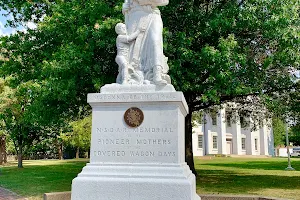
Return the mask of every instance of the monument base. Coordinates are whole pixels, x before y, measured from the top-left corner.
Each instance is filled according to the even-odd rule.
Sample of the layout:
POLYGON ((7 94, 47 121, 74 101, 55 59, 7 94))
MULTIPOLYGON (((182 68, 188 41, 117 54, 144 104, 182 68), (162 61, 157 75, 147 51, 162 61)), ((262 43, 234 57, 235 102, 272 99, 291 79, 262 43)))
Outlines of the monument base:
POLYGON ((85 200, 89 199, 98 200, 200 200, 200 197, 196 194, 195 181, 195 177, 191 172, 189 168, 186 164, 151 164, 153 165, 145 164, 117 164, 88 164, 78 176, 78 177, 73 180, 72 187, 72 200, 85 200))
POLYGON ((160 87, 151 85, 145 86, 130 86, 108 85, 101 89, 101 93, 93 94, 88 94, 88 101, 93 110, 92 116, 91 161, 73 181, 72 186, 72 200, 200 200, 200 198, 196 193, 196 187, 195 178, 185 161, 184 122, 188 111, 188 107, 182 92, 176 92, 171 85, 160 87), (141 92, 151 90, 151 92, 141 92), (136 92, 127 92, 131 90, 136 92))

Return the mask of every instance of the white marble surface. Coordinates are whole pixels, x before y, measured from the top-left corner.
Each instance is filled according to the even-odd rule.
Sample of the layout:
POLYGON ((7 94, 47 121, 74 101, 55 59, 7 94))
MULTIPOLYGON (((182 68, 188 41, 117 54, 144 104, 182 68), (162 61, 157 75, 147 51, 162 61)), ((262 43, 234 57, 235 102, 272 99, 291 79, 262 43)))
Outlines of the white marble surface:
POLYGON ((157 6, 165 6, 170 2, 167 0, 125 0, 122 10, 125 18, 126 27, 124 24, 120 23, 116 25, 116 32, 118 35, 116 40, 117 52, 116 61, 119 66, 119 73, 116 82, 122 84, 127 84, 127 83, 140 85, 145 84, 164 85, 171 84, 170 76, 168 75, 169 67, 167 63, 168 59, 163 52, 163 24, 160 11, 157 6))
POLYGON ((179 162, 178 147, 178 135, 182 130, 178 130, 178 118, 180 110, 179 110, 177 105, 153 105, 133 104, 128 106, 122 105, 112 105, 107 111, 108 106, 104 108, 98 107, 94 109, 93 116, 92 141, 91 154, 91 162, 114 162, 145 163, 174 163, 179 162), (137 107, 144 112, 144 121, 140 127, 135 128, 131 128, 126 125, 123 119, 123 116, 126 110, 132 107, 137 107))
POLYGON ((182 92, 149 92, 147 93, 123 93, 119 94, 111 93, 88 94, 88 101, 93 109, 91 156, 90 162, 73 181, 72 186, 72 200, 93 200, 97 199, 110 200, 199 200, 200 198, 196 193, 195 177, 191 172, 185 161, 184 128, 184 118, 189 111, 182 92), (137 107, 143 111, 144 117, 143 123, 138 128, 131 128, 125 124, 123 117, 126 110, 131 107, 137 107))
POLYGON ((151 164, 89 164, 84 168, 82 172, 77 178, 73 180, 72 191, 72 200, 200 200, 200 197, 194 192, 196 191, 195 184, 195 177, 191 172, 189 168, 186 164, 163 164, 159 165, 151 164))
POLYGON ((184 162, 184 157, 179 153, 184 152, 184 140, 179 141, 179 137, 184 133, 184 127, 179 125, 188 111, 187 105, 181 92, 163 93, 134 93, 112 94, 88 94, 88 102, 93 106, 92 144, 91 142, 91 163, 96 162, 135 163, 179 163, 184 162), (137 107, 143 111, 144 117, 143 123, 138 128, 132 128, 127 125, 124 120, 124 113, 131 107, 137 107))
POLYGON ((113 84, 108 84, 101 87, 100 93, 104 94, 109 93, 141 93, 168 92, 175 92, 175 90, 174 86, 170 84, 164 85, 156 85, 152 84, 144 85, 137 85, 131 84, 123 85, 115 83, 113 84))

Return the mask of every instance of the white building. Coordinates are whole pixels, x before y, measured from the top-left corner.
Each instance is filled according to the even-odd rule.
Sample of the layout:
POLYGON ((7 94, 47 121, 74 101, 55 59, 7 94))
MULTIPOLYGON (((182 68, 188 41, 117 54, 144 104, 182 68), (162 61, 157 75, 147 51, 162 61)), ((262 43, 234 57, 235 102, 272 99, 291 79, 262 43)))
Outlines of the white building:
POLYGON ((253 123, 251 127, 251 117, 246 117, 238 116, 238 112, 231 112, 233 111, 227 112, 225 108, 223 108, 214 114, 210 113, 208 114, 204 114, 204 123, 198 125, 198 126, 193 128, 193 152, 194 156, 201 156, 213 154, 219 154, 228 155, 232 154, 237 155, 265 155, 270 156, 274 155, 274 143, 272 129, 267 123, 267 119, 261 120, 260 126, 255 129, 251 128, 254 124, 253 123), (236 117, 232 120, 232 113, 234 113, 236 117))

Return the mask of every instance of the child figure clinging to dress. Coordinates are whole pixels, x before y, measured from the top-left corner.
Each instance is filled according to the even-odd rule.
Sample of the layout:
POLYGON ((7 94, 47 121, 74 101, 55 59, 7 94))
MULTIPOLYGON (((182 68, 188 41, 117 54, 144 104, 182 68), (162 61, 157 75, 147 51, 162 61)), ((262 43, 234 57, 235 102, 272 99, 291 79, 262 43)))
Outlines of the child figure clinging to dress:
POLYGON ((118 23, 115 28, 115 30, 118 35, 116 41, 117 51, 117 55, 115 60, 119 67, 119 73, 116 82, 120 84, 127 84, 129 80, 129 72, 128 72, 130 67, 129 60, 129 55, 130 43, 136 39, 140 33, 141 31, 139 29, 130 35, 128 37, 127 32, 126 25, 123 23, 118 23))

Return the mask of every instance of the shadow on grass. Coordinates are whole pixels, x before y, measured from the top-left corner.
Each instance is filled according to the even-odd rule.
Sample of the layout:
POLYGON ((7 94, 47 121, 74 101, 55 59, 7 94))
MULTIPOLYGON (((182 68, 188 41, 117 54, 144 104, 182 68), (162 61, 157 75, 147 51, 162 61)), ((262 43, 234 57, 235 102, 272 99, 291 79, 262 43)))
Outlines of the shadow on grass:
POLYGON ((300 190, 300 176, 292 176, 292 177, 276 175, 262 175, 244 174, 236 173, 231 171, 223 170, 197 170, 198 174, 197 181, 197 187, 206 192, 223 193, 250 194, 256 191, 263 189, 291 189, 300 190))
MULTIPOLYGON (((270 170, 284 170, 287 166, 287 160, 282 159, 282 161, 275 161, 277 162, 271 161, 254 161, 244 162, 240 161, 235 163, 234 162, 228 163, 201 163, 201 165, 205 165, 223 167, 231 167, 245 169, 251 169, 270 170)), ((297 169, 295 170, 300 170, 300 159, 298 160, 293 160, 292 163, 293 168, 297 169)))

